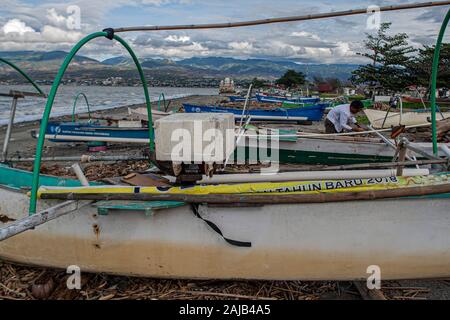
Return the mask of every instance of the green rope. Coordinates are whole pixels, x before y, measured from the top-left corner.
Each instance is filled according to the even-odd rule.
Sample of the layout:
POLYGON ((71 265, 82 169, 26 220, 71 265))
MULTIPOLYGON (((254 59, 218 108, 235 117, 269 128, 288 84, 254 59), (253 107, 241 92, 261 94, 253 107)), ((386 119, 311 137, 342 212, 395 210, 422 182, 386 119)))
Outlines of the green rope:
POLYGON ((432 130, 433 152, 436 157, 438 154, 437 134, 436 119, 436 96, 437 82, 438 68, 440 55, 440 51, 444 34, 450 19, 450 9, 447 13, 442 25, 438 36, 434 53, 432 69, 431 84, 431 110, 432 130))
POLYGON ((8 61, 2 58, 0 58, 0 62, 2 62, 8 65, 21 74, 40 94, 45 95, 45 94, 35 82, 23 71, 17 66, 11 62, 8 61))
MULTIPOLYGON (((72 49, 65 59, 59 70, 55 79, 48 97, 47 102, 41 123, 34 164, 32 186, 29 211, 30 215, 36 212, 37 197, 37 193, 39 185, 39 181, 41 161, 42 152, 45 138, 45 134, 47 127, 49 118, 56 94, 61 81, 70 63, 78 51, 88 42, 96 38, 109 36, 107 32, 96 32, 87 36, 78 42, 72 49)), ((148 115, 149 123, 152 124, 152 117, 150 99, 144 73, 142 68, 135 54, 127 43, 123 39, 116 35, 114 35, 114 39, 120 43, 128 52, 131 56, 138 70, 144 91, 148 115)), ((149 138, 150 150, 154 152, 154 133, 151 125, 149 125, 149 138)))
POLYGON ((72 114, 72 122, 75 122, 75 115, 76 105, 79 97, 82 96, 83 96, 87 106, 89 119, 89 122, 91 122, 91 118, 90 107, 87 96, 83 93, 81 92, 77 94, 74 100, 72 114))

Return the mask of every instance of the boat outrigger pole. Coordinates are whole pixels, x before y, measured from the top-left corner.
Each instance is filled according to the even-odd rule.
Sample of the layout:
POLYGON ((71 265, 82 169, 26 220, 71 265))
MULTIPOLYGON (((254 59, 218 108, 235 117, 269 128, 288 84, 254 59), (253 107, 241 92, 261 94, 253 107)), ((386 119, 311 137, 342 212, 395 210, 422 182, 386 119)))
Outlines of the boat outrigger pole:
POLYGON ((445 17, 438 36, 435 48, 432 67, 431 84, 431 110, 432 130, 433 152, 436 157, 438 154, 437 133, 436 120, 436 98, 437 80, 440 52, 444 35, 448 24, 450 19, 450 11, 449 9, 445 17))
MULTIPOLYGON (((150 31, 173 30, 205 29, 229 28, 262 25, 267 24, 291 22, 313 20, 336 17, 355 15, 371 13, 371 9, 364 8, 358 9, 341 11, 325 13, 311 14, 306 15, 264 19, 248 21, 234 22, 210 24, 173 25, 159 26, 144 26, 128 27, 114 28, 112 29, 115 33, 137 31, 150 31)), ((399 5, 385 6, 379 8, 380 12, 412 9, 432 7, 450 5, 450 1, 437 1, 433 2, 428 2, 399 5)))
MULTIPOLYGON (((33 176, 29 213, 32 214, 36 212, 37 192, 39 185, 39 180, 41 161, 42 152, 45 138, 45 134, 47 127, 50 114, 58 88, 68 66, 78 51, 87 43, 94 39, 101 37, 105 37, 109 39, 118 41, 128 52, 132 58, 138 70, 140 76, 144 91, 149 122, 151 125, 152 119, 150 99, 144 73, 137 57, 129 45, 120 37, 110 32, 104 31, 90 34, 78 42, 72 49, 66 57, 61 67, 60 68, 52 86, 41 122, 40 130, 34 163, 33 176)), ((150 151, 154 151, 154 135, 152 126, 149 124, 149 137, 150 151)))

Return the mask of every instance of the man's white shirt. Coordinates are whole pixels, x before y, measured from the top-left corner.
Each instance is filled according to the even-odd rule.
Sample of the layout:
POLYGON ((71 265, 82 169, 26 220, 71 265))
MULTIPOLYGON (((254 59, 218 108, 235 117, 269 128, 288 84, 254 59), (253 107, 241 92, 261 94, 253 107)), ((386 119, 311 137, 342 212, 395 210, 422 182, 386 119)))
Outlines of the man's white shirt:
POLYGON ((348 131, 352 131, 352 127, 350 125, 358 123, 356 119, 353 115, 350 110, 350 104, 343 104, 335 107, 327 114, 327 119, 333 123, 337 132, 342 132, 344 129, 348 131))

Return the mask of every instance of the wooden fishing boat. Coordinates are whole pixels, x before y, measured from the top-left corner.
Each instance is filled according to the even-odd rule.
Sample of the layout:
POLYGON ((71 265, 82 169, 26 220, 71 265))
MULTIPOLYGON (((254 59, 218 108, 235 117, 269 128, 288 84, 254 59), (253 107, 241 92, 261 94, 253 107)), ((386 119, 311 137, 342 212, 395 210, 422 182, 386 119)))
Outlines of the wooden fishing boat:
POLYGON ((261 102, 272 103, 292 102, 293 103, 307 103, 316 104, 320 102, 320 98, 316 97, 292 97, 276 96, 257 93, 256 95, 256 99, 261 102))
MULTIPOLYGON (((93 123, 65 122, 49 122, 47 128, 45 138, 50 141, 55 142, 89 142, 93 141, 100 142, 123 143, 148 143, 148 128, 144 127, 125 127, 101 125, 93 123)), ((37 131, 32 131, 31 133, 34 138, 38 138, 39 134, 37 131)))
MULTIPOLYGON (((353 137, 347 137, 319 135, 315 137, 302 136, 294 130, 285 130, 261 129, 257 131, 253 130, 247 130, 243 137, 239 138, 237 148, 232 157, 230 163, 254 163, 262 161, 268 161, 284 163, 333 165, 367 163, 371 162, 390 162, 396 151, 379 138, 353 137), (271 144, 270 135, 277 135, 277 144, 271 144)), ((148 128, 138 128, 103 126, 90 123, 50 122, 47 128, 46 139, 53 142, 88 142, 92 141, 114 143, 128 143, 148 145, 148 128)), ((432 155, 432 143, 413 143, 414 146, 432 155)), ((409 152, 410 156, 422 157, 413 152, 409 152)), ((38 137, 38 132, 32 131, 34 138, 38 137)), ((450 147, 450 144, 442 144, 438 146, 446 145, 450 147)))
MULTIPOLYGON (((258 134, 255 130, 247 130, 241 139, 238 140, 237 150, 233 158, 240 163, 251 160, 280 162, 281 163, 314 164, 333 165, 384 162, 391 162, 396 150, 382 140, 378 138, 318 135, 314 136, 302 136, 300 132, 294 136, 288 132, 280 133, 277 131, 258 130, 258 134), (272 144, 270 134, 278 135, 278 142, 272 144), (260 140, 265 140, 262 144, 260 140)), ((412 143, 412 145, 432 155, 432 144, 425 142, 412 143)), ((439 145, 439 156, 446 156, 441 151, 441 146, 445 145, 450 147, 450 144, 443 143, 439 145)), ((407 153, 413 157, 422 158, 421 156, 412 152, 407 153)))
MULTIPOLYGON (((227 96, 230 102, 244 102, 246 101, 246 97, 240 96, 227 96)), ((249 98, 249 101, 257 101, 256 97, 251 97, 253 98, 249 98)))
MULTIPOLYGON (((364 109, 364 112, 374 129, 375 128, 389 128, 393 126, 397 126, 400 124, 409 126, 412 125, 418 125, 430 123, 431 116, 431 112, 428 110, 409 111, 402 114, 398 112, 389 112, 380 110, 368 109, 364 109)), ((437 112, 436 114, 437 120, 442 120, 450 117, 450 112, 437 112)))
MULTIPOLYGON (((252 120, 257 121, 319 121, 322 119, 325 109, 329 105, 325 104, 319 104, 307 107, 287 109, 279 108, 268 110, 258 110, 250 109, 245 113, 250 116, 252 120)), ((204 106, 188 104, 182 104, 186 113, 231 113, 235 115, 235 119, 237 120, 241 119, 243 110, 216 106, 204 106)))
MULTIPOLYGON (((76 264, 84 272, 102 272, 125 275, 170 278, 257 279, 286 280, 358 280, 367 278, 367 268, 372 265, 380 266, 383 279, 450 277, 450 239, 447 234, 450 224, 448 217, 449 193, 441 193, 404 198, 337 202, 267 205, 241 208, 237 207, 199 205, 193 209, 204 218, 214 222, 228 238, 252 242, 243 247, 231 246, 194 214, 191 206, 180 203, 165 204, 164 209, 156 202, 154 215, 147 215, 136 205, 134 210, 120 202, 102 201, 92 204, 81 201, 70 208, 71 212, 36 228, 0 242, 0 258, 27 264, 61 268, 76 264)), ((6 186, 0 175, 0 205, 2 217, 0 226, 28 216, 28 198, 22 185, 6 186)), ((448 184, 448 175, 427 177, 425 185, 434 185, 444 190, 448 184)), ((39 209, 49 208, 61 202, 60 200, 39 200, 39 209)), ((424 178, 406 178, 405 185, 424 178)), ((327 185, 332 181, 320 181, 313 184, 327 185)))
MULTIPOLYGON (((128 108, 128 114, 134 118, 137 118, 141 120, 148 121, 148 113, 146 108, 128 108)), ((152 117, 153 121, 169 115, 173 113, 174 112, 166 112, 158 110, 152 110, 152 117)))
MULTIPOLYGON (((402 98, 403 99, 408 102, 417 103, 430 103, 430 101, 426 99, 418 97, 415 97, 403 95, 402 98)), ((450 99, 448 98, 439 98, 435 100, 437 101, 436 102, 443 105, 450 105, 450 99)))

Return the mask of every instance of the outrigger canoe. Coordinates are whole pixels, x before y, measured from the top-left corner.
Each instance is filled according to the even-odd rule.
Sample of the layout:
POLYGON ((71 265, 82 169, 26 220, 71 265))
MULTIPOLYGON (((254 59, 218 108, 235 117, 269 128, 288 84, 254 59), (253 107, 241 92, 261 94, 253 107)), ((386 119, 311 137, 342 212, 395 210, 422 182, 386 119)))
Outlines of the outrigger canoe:
MULTIPOLYGON (((82 200, 73 206, 71 213, 26 232, 0 242, 0 258, 21 263, 61 268, 76 264, 85 272, 100 272, 125 275, 168 278, 219 279, 318 280, 359 280, 367 278, 367 268, 373 265, 380 266, 383 279, 450 277, 449 196, 449 176, 445 174, 425 177, 370 179, 358 179, 343 181, 318 181, 278 184, 224 186, 167 189, 151 189, 151 193, 159 195, 182 193, 189 196, 199 192, 209 198, 214 191, 229 192, 226 196, 234 197, 257 192, 260 198, 274 196, 274 192, 284 197, 302 193, 301 196, 343 196, 350 190, 354 196, 385 189, 391 197, 374 200, 358 200, 294 204, 265 204, 252 207, 239 207, 175 204, 146 215, 141 210, 129 211, 123 203, 99 202, 92 204, 82 200), (216 224, 227 238, 246 241, 249 245, 240 247, 229 244, 210 228, 198 215, 216 224), (408 190, 423 190, 412 197, 394 196, 408 190)), ((0 208, 2 217, 0 227, 28 215, 28 197, 23 185, 6 186, 1 175, 0 180, 0 208)), ((77 194, 92 192, 92 188, 69 188, 56 191, 77 194)), ((38 210, 57 205, 61 200, 40 200, 38 210)), ((57 190, 47 187, 39 189, 41 197, 57 190)), ((118 187, 110 186, 106 188, 127 188, 119 192, 136 192, 135 187, 118 187)), ((111 192, 111 189, 97 189, 97 193, 111 192)))
MULTIPOLYGON (((328 104, 318 104, 316 105, 298 108, 290 108, 286 109, 282 108, 275 108, 271 110, 263 110, 253 109, 247 110, 245 114, 250 116, 253 121, 320 121, 323 117, 325 109, 328 107, 328 104)), ((187 113, 231 113, 235 115, 235 119, 238 120, 242 117, 243 110, 216 106, 206 106, 187 104, 183 104, 184 110, 187 113)))
MULTIPOLYGON (((373 128, 379 129, 385 128, 389 128, 393 126, 404 125, 408 126, 426 124, 431 122, 431 113, 429 110, 409 111, 402 114, 398 112, 389 112, 380 110, 370 109, 364 109, 364 112, 369 120, 373 128)), ((437 120, 441 120, 445 119, 450 118, 450 112, 437 112, 436 115, 437 120)))
POLYGON ((261 102, 272 103, 281 103, 285 102, 300 103, 306 103, 306 104, 310 103, 314 104, 319 103, 320 99, 319 97, 291 97, 275 96, 260 94, 256 94, 256 99, 261 102))
MULTIPOLYGON (((249 130, 238 141, 237 149, 231 159, 239 163, 266 161, 300 164, 317 164, 330 165, 353 164, 375 162, 390 162, 396 151, 380 139, 376 138, 352 137, 328 137, 324 135, 317 137, 303 137, 295 131, 270 130, 270 134, 279 134, 278 144, 270 144, 269 130, 261 129, 257 131, 249 130), (268 150, 268 142, 271 146, 268 150), (266 140, 265 144, 261 140, 266 140)), ((148 128, 136 128, 105 126, 87 123, 57 122, 49 122, 46 133, 46 139, 53 142, 89 142, 94 141, 112 143, 119 143, 148 144, 148 128)), ((414 146, 432 155, 432 143, 413 143, 414 146)), ((38 132, 32 132, 34 137, 38 137, 38 132)), ((420 156, 409 151, 410 156, 420 156)), ((445 156, 439 147, 440 156, 445 156)))

